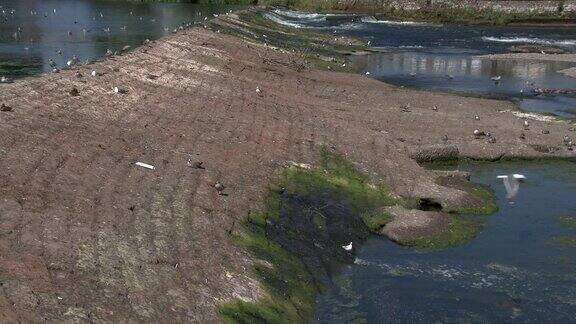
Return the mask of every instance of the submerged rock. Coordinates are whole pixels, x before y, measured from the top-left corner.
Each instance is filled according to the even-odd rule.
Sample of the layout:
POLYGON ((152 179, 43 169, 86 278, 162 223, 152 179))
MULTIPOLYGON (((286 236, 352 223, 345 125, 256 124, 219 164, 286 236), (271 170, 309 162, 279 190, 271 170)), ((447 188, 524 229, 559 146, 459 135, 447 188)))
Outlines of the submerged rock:
POLYGON ((382 229, 380 233, 386 236, 393 241, 404 244, 420 240, 430 239, 440 233, 448 229, 450 224, 450 219, 447 214, 433 211, 426 211, 415 209, 406 209, 400 206, 386 207, 386 211, 392 215, 393 219, 382 229))
POLYGON ((12 107, 9 106, 5 104, 1 104, 0 109, 0 111, 5 112, 11 112, 13 110, 12 107))

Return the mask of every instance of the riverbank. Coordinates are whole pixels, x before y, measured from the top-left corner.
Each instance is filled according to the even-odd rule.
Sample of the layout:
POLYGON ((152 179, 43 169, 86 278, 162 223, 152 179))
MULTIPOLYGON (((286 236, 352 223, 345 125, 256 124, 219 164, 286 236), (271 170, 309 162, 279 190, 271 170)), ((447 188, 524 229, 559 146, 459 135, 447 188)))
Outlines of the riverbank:
POLYGON ((258 3, 269 5, 284 6, 296 9, 311 11, 345 12, 364 13, 372 15, 381 20, 405 20, 444 23, 466 24, 535 26, 544 25, 569 27, 576 25, 576 2, 572 1, 479 1, 457 0, 431 1, 419 0, 379 2, 370 0, 360 1, 327 1, 305 0, 290 1, 282 0, 268 0, 258 3))
MULTIPOLYGON (((295 36, 297 32, 278 26, 250 26, 233 14, 219 17, 210 24, 212 31, 202 28, 184 29, 122 55, 108 57, 98 62, 0 85, 0 137, 1 222, 1 236, 4 296, 0 299, 1 321, 111 321, 212 322, 218 320, 217 306, 233 300, 258 301, 266 294, 251 269, 262 262, 229 239, 243 231, 242 222, 249 213, 265 208, 261 202, 276 171, 293 162, 318 166, 317 146, 325 146, 354 163, 356 168, 366 174, 368 183, 385 185, 393 198, 410 198, 439 205, 446 210, 468 207, 470 192, 438 182, 443 173, 422 168, 414 158, 427 155, 433 160, 444 157, 441 152, 456 152, 455 157, 488 160, 515 158, 576 158, 576 153, 563 143, 564 136, 575 137, 573 125, 552 118, 539 120, 526 115, 521 118, 512 103, 398 88, 358 75, 312 69, 308 53, 303 54, 276 47, 273 35, 295 36), (243 39, 224 34, 227 28, 247 36, 243 39), (155 167, 152 171, 135 164, 140 161, 155 167), (226 188, 219 194, 214 185, 219 181, 226 188), (485 132, 475 137, 474 129, 485 132), (531 124, 524 130, 524 119, 531 124)), ((345 43, 330 44, 327 39, 315 47, 356 48, 345 43)), ((327 61, 339 66, 344 53, 335 52, 333 62, 326 51, 327 61)))

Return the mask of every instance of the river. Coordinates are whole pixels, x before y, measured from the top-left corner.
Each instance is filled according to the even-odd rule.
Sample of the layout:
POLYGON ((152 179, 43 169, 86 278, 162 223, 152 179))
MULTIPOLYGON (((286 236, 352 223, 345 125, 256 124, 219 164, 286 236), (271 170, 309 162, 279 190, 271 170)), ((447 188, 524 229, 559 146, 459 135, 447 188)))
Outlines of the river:
POLYGON ((512 162, 508 163, 494 163, 462 164, 458 168, 472 173, 472 181, 488 185, 495 191, 499 211, 488 217, 483 231, 467 244, 442 250, 422 250, 400 246, 377 235, 370 239, 357 251, 355 263, 344 268, 339 275, 332 278, 333 285, 318 298, 317 320, 327 323, 343 323, 355 320, 364 320, 370 323, 386 322, 395 323, 469 322, 482 323, 516 322, 520 323, 571 322, 576 312, 576 247, 568 243, 567 238, 576 238, 576 183, 576 162, 533 163, 512 162), (521 187, 518 196, 512 205, 506 199, 504 186, 497 174, 523 173, 528 179, 521 187))
MULTIPOLYGON (((457 168, 471 172, 473 182, 489 186, 496 194, 499 211, 485 219, 484 229, 471 241, 464 245, 440 250, 425 250, 400 246, 380 236, 371 236, 355 253, 356 260, 331 277, 317 300, 316 321, 324 323, 404 323, 463 322, 486 323, 516 322, 521 323, 572 322, 576 310, 576 199, 576 162, 510 162, 506 163, 462 163, 457 168), (521 185, 519 195, 512 204, 506 199, 504 185, 497 175, 522 173, 529 179, 521 185)), ((536 28, 443 25, 408 22, 377 21, 366 15, 332 15, 276 10, 266 15, 269 19, 294 28, 307 28, 332 34, 336 37, 343 35, 362 38, 375 53, 351 58, 371 77, 401 86, 513 100, 523 110, 549 113, 564 117, 576 117, 576 96, 563 94, 539 95, 532 92, 536 88, 576 89, 576 80, 557 72, 576 65, 572 63, 513 60, 492 60, 480 57, 486 54, 503 53, 512 45, 543 45, 559 47, 569 51, 576 51, 576 29, 544 27, 536 28), (497 83, 492 78, 501 76, 497 83)))
POLYGON ((0 76, 12 78, 28 76, 50 71, 54 68, 64 68, 67 62, 75 57, 81 62, 97 59, 105 55, 108 49, 113 52, 120 51, 127 46, 133 48, 142 44, 146 39, 153 40, 172 32, 183 24, 194 23, 199 24, 215 15, 223 14, 241 7, 237 6, 212 6, 184 3, 139 3, 123 1, 67 0, 22 1, 18 0, 2 0, 0 4, 0 76))
POLYGON ((397 85, 430 90, 452 92, 470 95, 507 99, 516 102, 522 110, 548 113, 568 118, 576 117, 576 94, 538 94, 533 91, 539 88, 576 90, 576 79, 557 72, 573 67, 576 63, 548 61, 504 60, 492 60, 480 57, 487 54, 505 53, 511 45, 534 45, 553 46, 569 51, 576 51, 576 28, 546 27, 512 27, 447 25, 410 22, 378 21, 366 15, 332 15, 276 10, 266 16, 275 22, 296 28, 303 28, 330 33, 336 37, 344 35, 363 39, 374 53, 350 58, 353 62, 362 67, 362 73, 369 72, 370 77, 397 85), (500 77, 497 83, 493 77, 500 77))

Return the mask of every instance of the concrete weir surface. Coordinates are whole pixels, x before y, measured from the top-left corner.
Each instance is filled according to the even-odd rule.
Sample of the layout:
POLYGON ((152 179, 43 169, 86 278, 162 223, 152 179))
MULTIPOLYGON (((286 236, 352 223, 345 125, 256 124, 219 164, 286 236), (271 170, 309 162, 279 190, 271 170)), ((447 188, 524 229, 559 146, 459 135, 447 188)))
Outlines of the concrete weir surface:
POLYGON ((576 157, 562 139, 576 136, 570 123, 536 115, 521 114, 508 102, 397 88, 360 75, 318 71, 309 67, 301 56, 200 28, 190 28, 146 44, 129 53, 0 86, 0 199, 0 322, 80 321, 144 322, 217 322, 216 306, 230 299, 256 300, 262 293, 250 269, 254 259, 229 239, 230 234, 240 230, 239 222, 252 210, 256 209, 274 171, 290 162, 315 164, 315 149, 323 144, 357 164, 374 182, 385 182, 396 196, 423 198, 451 208, 467 205, 467 192, 437 184, 438 172, 424 169, 410 156, 428 156, 434 152, 446 152, 436 146, 448 145, 450 154, 477 159, 576 157), (139 162, 154 166, 153 170, 134 163, 139 162), (474 137, 474 129, 488 134, 474 137), (202 168, 189 167, 203 161, 202 168), (218 181, 225 190, 214 189, 218 181))

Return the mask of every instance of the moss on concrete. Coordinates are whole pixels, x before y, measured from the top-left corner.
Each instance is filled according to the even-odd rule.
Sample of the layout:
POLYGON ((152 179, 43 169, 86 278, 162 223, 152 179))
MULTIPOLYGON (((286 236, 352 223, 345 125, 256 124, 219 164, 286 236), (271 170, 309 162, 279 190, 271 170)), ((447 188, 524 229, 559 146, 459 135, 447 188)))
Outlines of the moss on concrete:
POLYGON ((387 212, 376 210, 363 213, 361 216, 364 222, 368 227, 371 231, 376 232, 378 231, 393 219, 392 215, 387 212))
POLYGON ((450 220, 449 228, 434 236, 433 237, 400 242, 402 245, 411 246, 423 249, 442 249, 467 243, 475 237, 483 228, 485 221, 485 217, 468 215, 453 214, 449 214, 450 220))
POLYGON ((227 323, 298 323, 306 321, 313 314, 314 297, 317 291, 310 275, 300 260, 267 237, 265 232, 266 220, 271 215, 266 213, 252 213, 244 223, 244 232, 233 238, 237 243, 250 251, 256 258, 267 262, 257 263, 254 270, 262 284, 264 295, 261 299, 254 303, 237 300, 220 305, 218 311, 222 319, 227 323))
POLYGON ((471 184, 472 186, 470 193, 481 202, 477 205, 464 207, 446 209, 445 212, 456 214, 484 214, 486 215, 495 213, 498 209, 493 191, 488 187, 483 185, 477 184, 471 184))
MULTIPOLYGON (((280 210, 290 206, 283 206, 281 197, 284 193, 305 196, 328 190, 339 199, 344 200, 359 214, 371 215, 366 213, 377 208, 394 204, 385 186, 371 184, 365 175, 356 169, 355 165, 326 148, 320 148, 318 154, 319 167, 310 169, 291 166, 278 171, 268 193, 263 200, 263 211, 250 214, 244 221, 242 233, 233 237, 235 242, 248 250, 257 258, 266 262, 257 262, 254 270, 260 281, 265 295, 254 303, 236 300, 220 305, 218 310, 221 317, 226 323, 299 323, 307 321, 313 314, 314 298, 319 288, 300 259, 288 252, 266 235, 267 221, 278 219, 280 210)), ((327 215, 319 214, 312 219, 312 223, 319 227, 325 226, 327 215)), ((375 216, 375 213, 366 224, 379 224, 386 220, 384 215, 375 216)))

